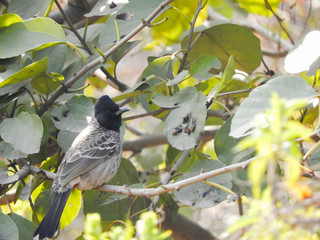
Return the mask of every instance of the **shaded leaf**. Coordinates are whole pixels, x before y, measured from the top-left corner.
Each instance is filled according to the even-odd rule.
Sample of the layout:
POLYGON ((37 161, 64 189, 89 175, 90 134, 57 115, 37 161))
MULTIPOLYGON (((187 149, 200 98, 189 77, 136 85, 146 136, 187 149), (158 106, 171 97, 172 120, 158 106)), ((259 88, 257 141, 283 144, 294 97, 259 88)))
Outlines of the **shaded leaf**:
POLYGON ((19 237, 18 230, 17 226, 11 218, 0 211, 0 226, 1 224, 0 233, 0 239, 7 240, 19 240, 19 237))
POLYGON ((78 133, 71 132, 67 131, 59 131, 57 139, 58 144, 64 152, 68 152, 67 151, 71 146, 75 138, 77 137, 78 133))
POLYGON ((232 119, 230 135, 235 138, 239 138, 250 133, 249 130, 256 126, 253 120, 255 116, 270 107, 269 100, 270 102, 271 94, 272 92, 276 92, 282 98, 289 100, 294 99, 305 98, 309 99, 313 97, 317 96, 317 92, 301 77, 289 76, 282 76, 273 79, 261 86, 255 89, 250 93, 248 98, 243 101, 232 119))
MULTIPOLYGON (((42 93, 46 95, 48 95, 60 86, 62 85, 55 79, 49 76, 50 75, 42 74, 44 75, 40 75, 32 79, 31 84, 32 87, 39 92, 42 93)), ((64 77, 62 75, 54 73, 51 74, 56 77, 62 82, 64 79, 64 77)))
MULTIPOLYGON (((187 62, 188 63, 192 62, 200 56, 206 54, 211 54, 219 58, 224 69, 231 55, 233 55, 236 69, 250 73, 260 66, 262 56, 260 44, 260 40, 248 29, 242 26, 231 24, 221 24, 209 28, 200 33, 196 31, 193 35, 193 39, 200 34, 199 38, 193 46, 188 55, 187 62)), ((182 48, 185 48, 188 36, 181 41, 182 48)))
POLYGON ((122 7, 118 12, 110 17, 103 28, 99 37, 99 41, 101 50, 107 49, 114 44, 114 41, 117 41, 117 32, 115 27, 114 22, 117 16, 129 15, 131 16, 129 20, 122 20, 118 21, 119 30, 122 37, 126 35, 141 23, 141 20, 146 18, 155 8, 161 4, 162 0, 137 0, 135 1, 131 1, 127 4, 122 7))
POLYGON ((193 148, 197 146, 199 139, 200 135, 203 130, 207 113, 206 104, 207 98, 202 92, 198 92, 191 100, 182 104, 176 109, 172 110, 168 116, 166 122, 166 135, 170 144, 177 149, 182 150, 193 148))
POLYGON ((42 122, 38 115, 34 114, 30 114, 26 112, 21 112, 17 117, 13 118, 6 119, 1 123, 0 128, 0 134, 4 141, 11 144, 14 149, 23 153, 30 154, 39 152, 40 148, 41 140, 43 133, 43 127, 42 122))
POLYGON ((212 55, 202 55, 194 61, 191 65, 190 69, 190 73, 191 77, 193 77, 199 80, 206 80, 212 77, 212 74, 208 71, 212 69, 212 68, 217 69, 221 69, 221 63, 218 58, 212 55))
MULTIPOLYGON (((186 205, 192 206, 196 208, 206 208, 214 206, 227 198, 228 193, 216 187, 210 186, 202 182, 199 182, 183 188, 178 191, 174 191, 175 197, 181 202, 186 205)), ((192 167, 189 172, 186 173, 181 177, 177 180, 180 181, 192 177, 197 176, 202 173, 225 167, 225 165, 219 161, 209 159, 211 160, 201 160, 196 162, 192 167)), ((218 184, 231 190, 232 185, 231 180, 231 176, 230 172, 225 174, 216 176, 206 180, 218 184)))
POLYGON ((55 108, 51 113, 52 119, 56 127, 60 130, 72 132, 77 133, 81 132, 85 127, 87 127, 92 115, 93 111, 93 104, 91 100, 87 97, 83 95, 78 95, 73 97, 64 104, 60 106, 55 108))
POLYGON ((172 96, 165 96, 159 93, 153 94, 151 98, 152 101, 156 104, 161 107, 168 108, 176 107, 182 104, 183 104, 193 98, 194 96, 197 92, 196 88, 192 87, 186 87, 172 96))
POLYGON ((123 6, 129 2, 128 0, 119 2, 120 1, 102 0, 101 1, 97 1, 97 2, 94 7, 93 7, 89 13, 85 14, 86 17, 99 16, 113 15, 114 14, 120 10, 123 6), (114 3, 115 2, 117 3, 114 3))
POLYGON ((60 45, 56 45, 38 50, 36 51, 35 60, 37 61, 46 57, 50 58, 49 59, 48 63, 47 72, 54 73, 60 73, 65 64, 67 52, 67 46, 63 44, 58 44, 60 45))
POLYGON ((47 1, 39 0, 11 0, 8 9, 9 14, 10 13, 14 13, 18 14, 21 18, 26 19, 28 19, 34 17, 40 10, 44 2, 45 4, 46 2, 47 1))
POLYGON ((182 71, 175 76, 173 80, 172 78, 172 80, 167 82, 166 85, 167 86, 171 86, 175 84, 178 84, 183 81, 188 74, 188 71, 184 70, 182 71))
POLYGON ((15 159, 20 158, 27 157, 28 154, 26 153, 21 152, 15 149, 14 149, 12 145, 4 141, 1 141, 0 144, 0 156, 6 159, 15 159))
POLYGON ((18 229, 19 233, 19 238, 20 240, 25 239, 32 239, 34 231, 35 233, 36 227, 31 221, 30 221, 25 218, 24 218, 19 215, 14 213, 9 213, 11 214, 8 214, 15 223, 18 229))
POLYGON ((114 62, 116 64, 131 50, 141 42, 141 40, 137 40, 137 41, 128 42, 126 43, 122 46, 113 54, 111 58, 114 62))

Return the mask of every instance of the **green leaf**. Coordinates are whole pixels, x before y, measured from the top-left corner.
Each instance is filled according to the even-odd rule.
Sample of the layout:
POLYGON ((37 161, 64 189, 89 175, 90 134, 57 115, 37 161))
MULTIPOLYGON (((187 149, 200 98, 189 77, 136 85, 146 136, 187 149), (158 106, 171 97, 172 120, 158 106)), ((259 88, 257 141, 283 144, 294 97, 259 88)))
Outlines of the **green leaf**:
POLYGON ((49 59, 48 63, 47 72, 54 73, 60 73, 62 70, 66 61, 67 49, 68 49, 66 45, 64 44, 58 44, 60 45, 55 45, 50 47, 44 48, 37 51, 36 50, 35 60, 37 61, 46 57, 50 58, 49 59))
MULTIPOLYGON (((162 80, 174 79, 172 65, 172 61, 171 56, 166 56, 155 59, 151 62, 145 69, 142 74, 141 79, 151 77, 153 76, 159 78, 164 79, 162 80)), ((160 81, 159 79, 152 79, 145 82, 150 86, 152 86, 160 81)))
POLYGON ((14 222, 10 217, 4 214, 0 211, 0 227, 1 225, 0 232, 0 239, 9 240, 19 240, 19 237, 17 225, 14 222))
POLYGON ((117 13, 113 15, 109 18, 101 32, 99 39, 100 47, 103 51, 113 45, 116 40, 117 42, 117 33, 114 21, 118 18, 119 15, 128 13, 131 17, 126 20, 117 19, 120 33, 121 36, 125 36, 140 24, 142 20, 146 18, 155 8, 161 4, 162 0, 134 0, 136 1, 131 1, 120 9, 117 13))
POLYGON ((199 80, 206 80, 212 77, 212 74, 209 72, 212 68, 217 69, 221 69, 221 63, 218 58, 212 55, 202 55, 194 61, 191 65, 190 69, 190 73, 191 77, 193 77, 199 80))
POLYGON ((171 108, 179 106, 179 105, 183 104, 193 98, 194 96, 197 92, 196 88, 192 87, 186 87, 172 96, 165 96, 159 93, 156 93, 152 95, 151 100, 156 104, 161 107, 167 108, 171 108))
POLYGON ((64 104, 60 106, 55 108, 51 113, 52 119, 56 127, 60 130, 72 132, 77 133, 81 132, 84 128, 88 126, 89 120, 91 118, 93 111, 93 104, 91 100, 87 97, 83 95, 78 95, 73 97, 64 104))
POLYGON ((128 3, 128 1, 121 1, 123 2, 117 1, 113 6, 112 3, 114 1, 98 1, 94 6, 89 13, 85 14, 85 17, 90 18, 88 17, 97 16, 101 16, 112 15, 119 11, 124 5, 128 3))
POLYGON ((26 112, 21 112, 17 117, 5 119, 0 126, 0 134, 4 141, 12 145, 14 149, 23 153, 30 154, 39 152, 40 148, 41 140, 43 133, 43 127, 42 122, 38 115, 34 114, 30 114, 26 112))
POLYGON ((200 135, 203 130, 207 114, 206 104, 207 98, 202 92, 198 92, 191 100, 180 105, 178 108, 171 111, 166 121, 166 135, 170 144, 174 147, 180 150, 190 149, 196 147, 198 143, 200 135))
MULTIPOLYGON (((223 190, 219 188, 208 185, 202 182, 199 182, 194 184, 187 186, 183 188, 178 191, 174 191, 174 194, 178 201, 182 202, 183 204, 191 206, 197 208, 206 208, 214 206, 227 198, 228 193, 223 190)), ((196 162, 192 167, 189 172, 185 173, 185 174, 177 180, 180 181, 199 175, 203 172, 203 173, 217 169, 225 167, 224 164, 216 160, 208 159, 210 160, 201 160, 196 162)), ((232 186, 231 180, 231 176, 230 172, 225 174, 216 176, 206 180, 218 184, 230 190, 232 186)))
POLYGON ((67 131, 59 131, 57 138, 57 142, 60 147, 61 147, 62 151, 67 152, 67 151, 71 146, 75 138, 77 137, 78 133, 71 132, 67 131))
POLYGON ((116 64, 131 50, 141 42, 141 40, 135 40, 137 41, 128 42, 126 43, 122 46, 113 54, 111 58, 114 62, 116 64))
POLYGON ((0 156, 6 159, 14 159, 27 157, 28 154, 26 153, 24 153, 15 149, 14 149, 12 145, 4 141, 1 141, 0 144, 0 156))
POLYGON ((35 62, 23 68, 17 72, 14 72, 17 70, 11 69, 1 74, 0 75, 0 80, 2 80, 0 83, 0 88, 20 82, 27 80, 40 75, 46 72, 48 63, 48 58, 45 58, 37 62, 35 62))
POLYGON ((19 89, 18 91, 12 94, 7 94, 0 97, 0 109, 4 108, 5 107, 9 104, 14 101, 22 94, 27 90, 25 89, 19 89))
POLYGON ((271 98, 271 93, 274 92, 278 93, 278 95, 287 100, 304 98, 305 99, 309 99, 313 97, 317 96, 317 93, 303 78, 294 76, 281 76, 271 80, 266 84, 259 87, 255 89, 250 93, 248 98, 243 101, 233 117, 231 126, 231 130, 230 134, 232 137, 239 138, 249 134, 251 129, 258 125, 254 121, 255 116, 270 107, 269 103, 271 98))
POLYGON ((233 56, 230 56, 228 63, 225 69, 221 79, 217 87, 213 89, 212 93, 209 94, 210 96, 214 95, 214 99, 218 98, 217 97, 217 96, 224 87, 226 82, 230 80, 235 73, 235 69, 233 56))
POLYGON ((0 16, 0 29, 6 27, 7 27, 15 23, 20 22, 22 21, 22 17, 21 19, 17 14, 10 13, 6 13, 8 14, 4 14, 0 16))
MULTIPOLYGON (((32 79, 31 84, 32 87, 39 92, 44 94, 47 95, 48 95, 60 86, 62 85, 55 79, 49 76, 49 75, 44 74, 42 75, 36 76, 36 77, 32 79)), ((56 77, 62 82, 64 79, 65 78, 61 75, 56 73, 52 73, 52 75, 56 77)))
POLYGON ((9 215, 11 218, 15 223, 18 228, 19 234, 19 239, 32 239, 34 233, 36 229, 36 226, 30 221, 25 218, 21 217, 21 216, 14 213, 10 213, 9 215))
POLYGON ((45 44, 50 43, 54 43, 63 42, 66 40, 64 32, 61 26, 51 19, 47 18, 34 18, 22 22, 18 22, 11 25, 7 27, 0 29, 0 59, 2 59, 17 56, 25 52, 30 50, 35 49, 45 44), (14 41, 11 40, 14 39, 14 41))
POLYGON ((26 19, 28 19, 34 17, 40 10, 43 4, 47 2, 46 1, 40 0, 11 0, 8 9, 9 14, 10 13, 14 13, 18 14, 21 18, 26 19))
POLYGON ((173 79, 165 84, 167 85, 165 86, 171 86, 177 84, 178 84, 183 81, 188 74, 188 71, 184 70, 182 71, 175 76, 174 79, 173 79))
MULTIPOLYGON (((247 28, 242 26, 231 24, 223 24, 217 25, 200 32, 195 32, 193 35, 193 41, 198 35, 199 37, 188 54, 187 63, 188 64, 196 59, 200 56, 206 54, 213 55, 219 58, 222 64, 223 68, 226 66, 230 56, 233 55, 236 69, 250 73, 260 66, 262 55, 260 44, 260 40, 247 28)), ((185 37, 181 43, 182 48, 184 49, 186 45, 188 37, 185 37)))

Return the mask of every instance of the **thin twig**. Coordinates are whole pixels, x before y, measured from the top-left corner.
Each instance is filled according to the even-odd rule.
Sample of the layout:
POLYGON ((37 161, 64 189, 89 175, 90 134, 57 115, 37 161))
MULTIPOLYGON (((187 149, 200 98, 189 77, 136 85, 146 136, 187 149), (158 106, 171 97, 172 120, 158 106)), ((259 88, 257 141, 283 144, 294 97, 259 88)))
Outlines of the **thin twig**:
MULTIPOLYGON (((169 4, 175 0, 166 0, 159 5, 148 17, 133 30, 116 44, 104 53, 105 57, 107 58, 113 54, 115 52, 122 46, 138 33, 152 21, 158 14, 160 12, 169 4)), ((87 64, 65 83, 65 86, 69 88, 70 87, 79 79, 83 76, 90 70, 94 68, 100 64, 104 61, 103 57, 98 57, 98 58, 87 64)), ((64 93, 65 93, 65 89, 64 88, 60 88, 53 94, 43 106, 39 109, 38 114, 40 116, 46 112, 49 107, 64 93)))
POLYGON ((278 16, 272 8, 269 2, 267 1, 269 0, 265 0, 266 8, 270 10, 275 17, 278 22, 280 26, 286 34, 290 40, 291 43, 294 44, 295 44, 294 41, 288 31, 282 23, 282 19, 278 16))
MULTIPOLYGON (((168 173, 162 182, 163 185, 167 185, 170 181, 171 179, 181 166, 184 161, 189 155, 191 151, 191 149, 186 149, 188 150, 184 150, 178 159, 174 164, 172 168, 171 169, 170 173, 168 173)), ((159 196, 156 196, 154 199, 153 204, 153 208, 156 208, 158 204, 159 200, 159 196)))
POLYGON ((127 121, 141 118, 151 116, 155 116, 160 114, 165 111, 170 110, 170 108, 162 108, 149 112, 141 114, 139 114, 132 116, 124 118, 122 119, 125 121, 127 121))
POLYGON ((199 14, 203 7, 202 4, 202 0, 198 0, 198 5, 192 21, 192 22, 188 24, 190 24, 190 28, 187 45, 186 46, 186 51, 184 51, 183 57, 182 57, 178 71, 179 74, 184 68, 188 54, 189 53, 191 49, 192 39, 193 34, 196 21, 199 14))

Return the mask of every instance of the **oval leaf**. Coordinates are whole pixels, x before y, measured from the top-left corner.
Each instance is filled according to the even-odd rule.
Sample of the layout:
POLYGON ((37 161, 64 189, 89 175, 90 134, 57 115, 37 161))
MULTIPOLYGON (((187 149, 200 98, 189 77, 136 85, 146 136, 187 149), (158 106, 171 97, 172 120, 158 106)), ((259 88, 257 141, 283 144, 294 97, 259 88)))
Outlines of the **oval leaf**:
POLYGON ((166 121, 166 135, 170 144, 174 147, 180 150, 190 149, 195 147, 198 143, 200 135, 203 130, 207 113, 206 104, 207 98, 202 92, 198 92, 191 100, 180 105, 178 108, 171 111, 166 121))
POLYGON ((209 71, 209 70, 214 69, 220 69, 221 67, 221 63, 218 58, 212 55, 203 55, 201 56, 193 62, 190 68, 190 73, 191 77, 193 77, 199 80, 206 80, 212 77, 212 75, 209 71))
POLYGON ((82 131, 86 127, 87 127, 92 115, 93 109, 93 104, 91 100, 87 97, 83 95, 78 95, 80 96, 75 96, 68 100, 65 104, 55 108, 51 113, 52 119, 56 127, 60 130, 72 132, 77 133, 82 131))
POLYGON ((43 127, 42 122, 38 115, 34 114, 30 114, 26 112, 21 112, 17 117, 13 118, 6 119, 1 123, 0 128, 0 135, 7 143, 11 144, 14 149, 23 153, 30 154, 39 152, 40 148, 41 140, 43 133, 43 127))
POLYGON ((18 228, 17 227, 13 220, 11 218, 0 211, 0 226, 1 224, 0 233, 0 239, 11 240, 19 240, 18 228))
POLYGON ((21 216, 14 213, 8 214, 15 223, 18 228, 19 232, 19 239, 32 239, 34 231, 36 230, 36 226, 30 221, 25 218, 21 217, 21 216))
POLYGON ((23 68, 19 71, 15 72, 15 70, 13 69, 7 71, 1 74, 0 75, 0 79, 1 83, 0 84, 0 88, 17 83, 23 81, 27 80, 34 77, 38 76, 46 72, 47 70, 48 62, 48 58, 46 57, 41 60, 37 62, 35 62, 23 68))
POLYGON ((232 121, 230 134, 232 137, 239 138, 249 134, 249 130, 255 127, 254 118, 257 114, 261 113, 265 110, 270 106, 269 102, 271 97, 271 92, 276 92, 282 98, 289 100, 294 99, 305 98, 309 99, 313 97, 317 96, 317 93, 303 78, 294 76, 281 76, 271 80, 266 84, 259 87, 255 89, 250 93, 248 98, 243 101, 233 117, 232 121))
POLYGON ((197 92, 196 88, 192 87, 186 87, 177 93, 173 96, 165 96, 159 93, 152 95, 151 100, 156 104, 161 107, 168 108, 176 107, 193 98, 194 96, 197 92))
MULTIPOLYGON (((248 28, 233 24, 220 24, 207 29, 201 33, 197 32, 193 34, 193 38, 194 38, 201 34, 200 38, 196 42, 188 55, 187 63, 189 63, 196 59, 200 56, 206 54, 211 54, 219 58, 224 69, 231 55, 233 55, 235 63, 236 69, 250 73, 260 66, 262 55, 260 44, 260 41, 248 28)), ((182 49, 185 49, 188 37, 186 37, 181 41, 182 49)))
MULTIPOLYGON (((211 186, 202 182, 199 182, 183 188, 178 191, 174 191, 174 194, 179 201, 186 205, 192 206, 196 208, 206 208, 214 206, 227 198, 228 193, 216 187, 211 186)), ((200 160, 195 163, 190 170, 190 171, 179 178, 179 181, 192 177, 199 175, 199 174, 225 167, 225 165, 217 160, 200 160)), ((226 188, 230 189, 232 188, 231 177, 231 173, 226 173, 221 175, 210 178, 206 181, 214 182, 226 188)))
POLYGON ((0 59, 7 58, 20 55, 25 52, 30 50, 35 49, 45 44, 50 43, 64 42, 66 39, 64 32, 61 26, 51 19, 47 18, 34 18, 21 22, 15 23, 7 27, 0 29, 0 59), (11 40, 14 39, 14 41, 11 40))

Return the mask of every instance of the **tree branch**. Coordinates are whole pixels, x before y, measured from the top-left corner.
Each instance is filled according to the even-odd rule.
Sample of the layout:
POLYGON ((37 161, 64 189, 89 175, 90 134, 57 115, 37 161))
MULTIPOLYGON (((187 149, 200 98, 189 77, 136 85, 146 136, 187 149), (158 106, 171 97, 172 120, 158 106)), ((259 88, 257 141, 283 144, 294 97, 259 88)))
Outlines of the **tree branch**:
POLYGON ((252 158, 248 160, 240 163, 233 164, 219 169, 214 170, 204 173, 198 175, 175 183, 171 183, 164 185, 162 185, 156 188, 150 188, 142 189, 130 188, 127 186, 121 186, 109 185, 105 184, 98 188, 95 189, 99 191, 111 192, 130 196, 151 197, 163 194, 167 192, 175 191, 192 184, 206 180, 209 178, 213 177, 229 172, 250 166, 248 165, 256 158, 252 158))
MULTIPOLYGON (((140 152, 142 149, 161 145, 168 144, 167 137, 163 134, 154 134, 152 135, 144 135, 134 140, 126 141, 123 144, 123 151, 127 151, 140 152)), ((202 139, 205 143, 206 142, 214 138, 216 134, 219 129, 219 126, 215 129, 202 131, 202 139)))
MULTIPOLYGON (((124 37, 116 44, 107 51, 104 54, 105 58, 109 57, 114 53, 122 46, 138 33, 152 21, 158 14, 160 12, 169 4, 175 0, 167 0, 163 2, 162 2, 152 13, 133 30, 127 35, 124 37)), ((79 79, 83 76, 90 70, 96 67, 100 64, 104 62, 104 58, 102 57, 98 57, 98 58, 87 64, 74 76, 68 80, 65 84, 66 87, 69 88, 79 79)), ((39 116, 43 116, 41 115, 48 110, 48 109, 56 100, 60 96, 67 91, 65 88, 61 88, 57 90, 39 110, 38 112, 37 112, 39 116)))
MULTIPOLYGON (((130 196, 151 197, 163 194, 169 192, 177 190, 195 183, 207 180, 209 178, 213 177, 229 172, 243 168, 247 168, 249 165, 256 157, 255 157, 245 161, 234 164, 221 168, 204 173, 200 173, 199 175, 180 181, 173 183, 173 182, 154 188, 143 188, 139 189, 135 188, 131 188, 127 186, 120 186, 104 184, 100 187, 94 189, 96 190, 106 192, 110 192, 130 196)), ((48 179, 54 179, 55 173, 54 173, 40 169, 34 166, 30 165, 24 161, 25 165, 23 167, 29 169, 29 174, 35 174, 44 173, 48 179)), ((15 174, 19 174, 20 171, 15 174)))

